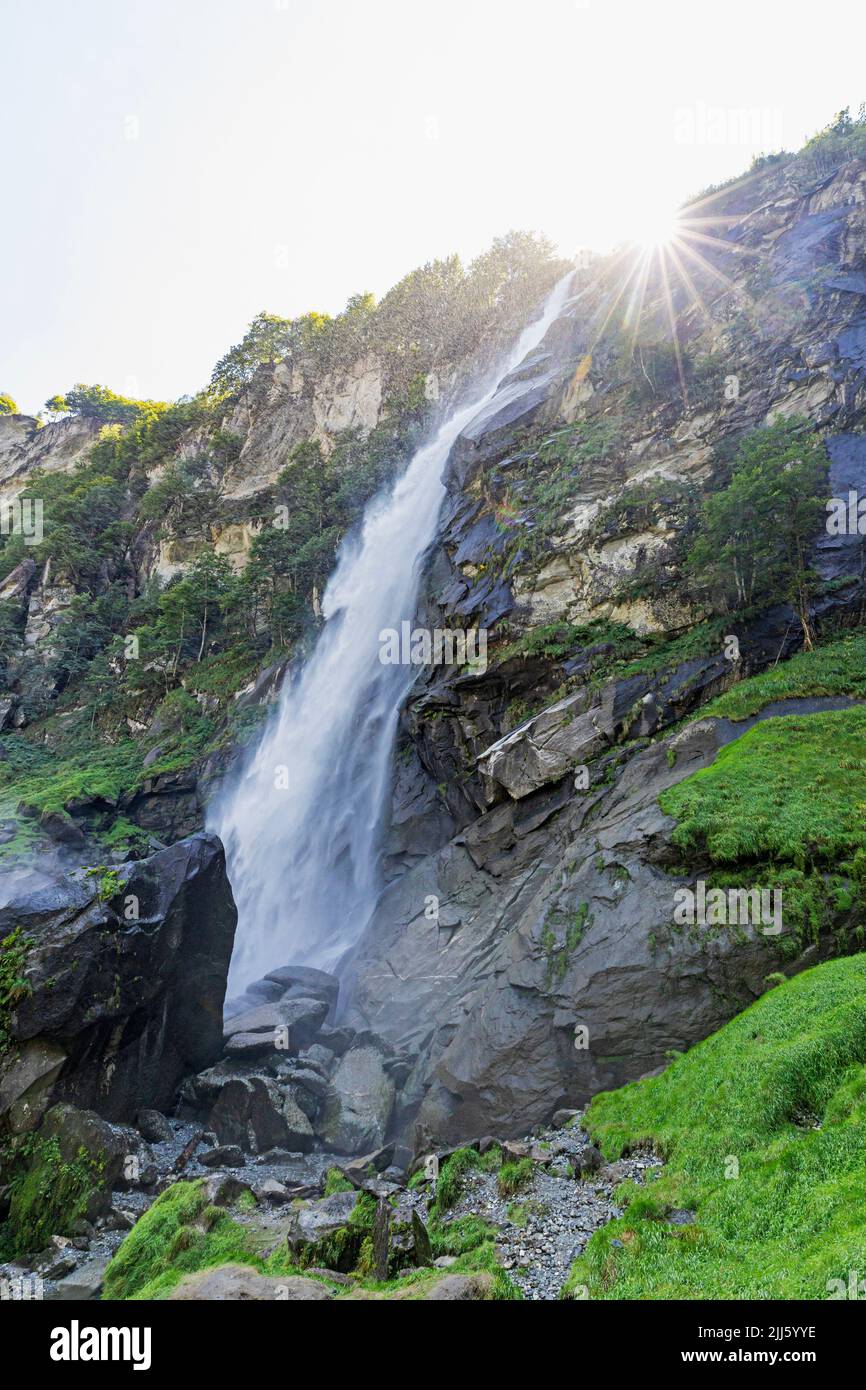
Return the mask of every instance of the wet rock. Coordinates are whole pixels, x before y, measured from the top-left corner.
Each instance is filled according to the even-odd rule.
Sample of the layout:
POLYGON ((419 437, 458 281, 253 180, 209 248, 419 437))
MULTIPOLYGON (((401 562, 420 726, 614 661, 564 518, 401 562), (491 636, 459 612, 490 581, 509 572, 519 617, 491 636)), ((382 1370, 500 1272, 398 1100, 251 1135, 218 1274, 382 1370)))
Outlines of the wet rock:
POLYGON ((275 1082, 255 1075, 246 1078, 233 1077, 222 1085, 208 1121, 221 1144, 236 1144, 246 1151, 257 1153, 276 1147, 282 1147, 301 1152, 310 1151, 313 1143, 313 1131, 309 1121, 290 1096, 281 1091, 275 1082))
POLYGON ((217 1146, 200 1154, 198 1160, 204 1167, 221 1168, 238 1168, 243 1167, 245 1161, 243 1151, 238 1145, 231 1144, 217 1146))
POLYGON ((136 1120, 136 1125, 143 1138, 152 1143, 158 1143, 171 1142, 174 1138, 174 1131, 169 1121, 161 1112, 151 1109, 140 1110, 136 1120))
POLYGON ((326 972, 310 967, 288 965, 267 973, 265 980, 279 985, 284 990, 286 997, 303 997, 316 999, 327 1003, 330 1012, 336 1008, 339 992, 339 980, 326 972))
POLYGON ((289 1250, 315 1264, 326 1264, 344 1272, 354 1269, 366 1231, 361 1226, 350 1222, 358 1199, 355 1191, 336 1193, 317 1201, 308 1202, 292 1211, 286 1237, 289 1250))
POLYGON ((262 1004, 228 1020, 224 1027, 224 1034, 227 1039, 226 1051, 231 1055, 242 1055, 244 1048, 248 1051, 255 1046, 254 1039, 257 1034, 271 1047, 296 1053, 313 1041, 328 1011, 327 1001, 309 998, 298 998, 262 1004), (237 1043, 238 1035, 246 1041, 239 1048, 237 1043))
POLYGON ((57 1283, 53 1293, 48 1296, 59 1301, 88 1301, 97 1300, 101 1293, 105 1271, 110 1261, 110 1256, 94 1256, 57 1283))
POLYGON ((256 1190, 257 1194, 260 1199, 276 1203, 283 1203, 291 1200, 293 1195, 285 1185, 273 1178, 267 1178, 256 1190))
POLYGON ((593 1145, 588 1145, 580 1154, 573 1158, 571 1164, 573 1176, 577 1178, 584 1178, 599 1171, 603 1166, 604 1162, 603 1157, 599 1150, 593 1145))
POLYGON ((251 1185, 231 1174, 218 1172, 207 1176, 204 1180, 204 1191, 209 1205, 227 1207, 234 1205, 245 1192, 254 1195, 251 1185))
POLYGON ((336 1068, 316 1122, 316 1132, 326 1149, 342 1153, 357 1153, 380 1147, 384 1140, 395 1097, 395 1084, 386 1072, 382 1054, 373 1047, 354 1047, 342 1057, 336 1068))

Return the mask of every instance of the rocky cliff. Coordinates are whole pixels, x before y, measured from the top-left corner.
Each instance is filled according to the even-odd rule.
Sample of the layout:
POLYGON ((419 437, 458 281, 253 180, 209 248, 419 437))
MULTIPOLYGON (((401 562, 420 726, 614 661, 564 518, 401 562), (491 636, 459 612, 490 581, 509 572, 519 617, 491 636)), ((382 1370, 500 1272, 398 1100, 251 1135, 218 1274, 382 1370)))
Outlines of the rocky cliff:
MULTIPOLYGON (((804 637, 791 607, 717 617, 686 572, 688 498, 721 487, 739 440, 771 422, 802 416, 825 438, 830 461, 827 496, 866 486, 864 402, 866 163, 856 160, 811 184, 795 161, 760 173, 694 209, 692 242, 686 213, 680 274, 670 273, 682 373, 670 391, 642 382, 639 352, 623 371, 622 334, 670 336, 665 284, 649 275, 640 325, 620 327, 612 307, 628 285, 628 265, 614 260, 588 273, 547 340, 461 439, 452 457, 440 547, 429 563, 425 620, 431 627, 487 626, 492 635, 486 672, 430 670, 423 675, 405 712, 389 845, 392 878, 347 974, 352 1022, 364 1021, 419 1056, 402 1098, 402 1124, 415 1115, 417 1143, 537 1124, 554 1110, 649 1072, 714 1029, 764 991, 771 971, 795 972, 840 946, 831 934, 781 941, 760 931, 685 933, 674 924, 674 890, 714 871, 705 847, 684 857, 671 838, 677 824, 658 804, 663 791, 713 762, 719 748, 751 727, 716 718, 681 725, 707 700, 796 651, 804 637), (739 640, 735 662, 724 653, 724 633, 739 640)), ((862 537, 815 535, 813 621, 826 632, 860 620, 863 600, 862 537)), ((743 861, 733 869, 735 881, 749 885, 757 868, 743 861)), ((767 716, 796 712, 796 702, 763 710, 767 716)))
MULTIPOLYGON (((808 636, 817 654, 860 626, 864 596, 861 535, 814 533, 807 614, 772 594, 738 606, 719 599, 688 563, 703 502, 728 486, 738 452, 756 433, 785 422, 827 451, 827 497, 865 488, 866 160, 839 156, 825 165, 810 155, 773 159, 683 211, 679 241, 667 262, 626 249, 575 270, 572 296, 544 341, 465 431, 450 458, 440 532, 426 564, 420 625, 486 631, 487 668, 430 667, 422 671, 401 718, 380 905, 341 975, 341 1008, 372 1057, 328 1061, 323 1078, 340 1096, 353 1092, 352 1066, 376 1077, 376 1120, 345 1114, 315 1081, 297 1132, 349 1148, 364 1134, 424 1144, 529 1127, 599 1091, 655 1069, 761 994, 774 971, 794 972, 854 943, 861 924, 847 869, 825 856, 827 912, 802 911, 780 940, 760 931, 683 932, 674 920, 674 892, 720 872, 720 860, 698 835, 687 845, 670 798, 685 782, 778 718, 842 716, 861 693, 847 665, 785 683, 734 714, 709 704, 765 672, 785 672, 808 636)), ((169 407, 100 401, 46 426, 19 416, 0 417, 0 481, 10 494, 45 497, 46 538, 32 547, 5 537, 0 636, 4 689, 0 712, 0 851, 7 867, 39 855, 54 869, 97 862, 125 876, 206 853, 199 833, 210 796, 275 699, 287 666, 302 659, 322 621, 318 602, 340 540, 430 427, 489 365, 564 268, 545 252, 510 252, 480 279, 429 266, 373 314, 258 363, 239 387, 169 407)), ((113 901, 76 888, 62 901, 30 900, 47 944, 71 928, 94 987, 54 990, 48 957, 15 1047, 39 1038, 39 1051, 10 1088, 12 1107, 35 1085, 43 1102, 71 1098, 122 1119, 134 1090, 165 1107, 182 1079, 210 1069, 212 1017, 194 1057, 165 1027, 165 979, 141 1015, 99 953, 127 942, 129 968, 146 980, 166 934, 113 929, 113 901)), ((810 841, 775 860, 763 845, 724 861, 734 884, 771 883, 814 851, 810 841)), ((252 1082, 235 1057, 235 1084, 218 1119, 226 1143, 249 1131, 252 1082)), ((193 965, 179 942, 174 1010, 193 965)), ((223 904, 215 947, 224 965, 231 910, 223 904)), ((232 1068, 197 1099, 209 1111, 232 1068)), ((193 923, 201 909, 186 897, 184 868, 177 890, 193 923)), ((220 1006, 215 962, 206 1008, 220 1006)))

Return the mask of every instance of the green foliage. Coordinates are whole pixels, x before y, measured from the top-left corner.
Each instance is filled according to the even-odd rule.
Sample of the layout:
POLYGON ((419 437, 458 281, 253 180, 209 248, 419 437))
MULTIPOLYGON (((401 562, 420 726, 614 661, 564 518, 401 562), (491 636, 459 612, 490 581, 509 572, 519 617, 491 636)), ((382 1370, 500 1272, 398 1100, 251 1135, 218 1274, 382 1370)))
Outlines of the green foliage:
POLYGON ((79 383, 64 395, 57 395, 46 401, 46 409, 59 413, 71 412, 106 425, 117 424, 126 425, 138 420, 141 416, 163 408, 161 403, 149 401, 139 401, 118 395, 105 386, 79 383))
POLYGON ((858 887, 851 897, 839 875, 856 877, 855 858, 866 850, 866 824, 862 815, 866 799, 866 709, 856 706, 845 710, 775 718, 759 724, 719 752, 713 763, 663 792, 659 799, 662 809, 679 821, 670 838, 688 857, 705 852, 713 864, 727 870, 736 865, 736 876, 726 872, 716 885, 778 886, 782 891, 783 934, 778 944, 790 953, 833 924, 840 912, 856 909, 850 926, 862 937, 866 904, 858 887))
POLYGON ((44 1138, 37 1134, 27 1136, 14 1155, 9 1193, 10 1205, 8 1223, 0 1243, 0 1259, 7 1259, 43 1249, 52 1235, 68 1233, 86 1211, 92 1194, 101 1186, 104 1163, 81 1146, 74 1159, 64 1160, 57 1138, 44 1138))
POLYGON ((229 1262, 250 1264, 262 1269, 262 1262, 255 1257, 248 1233, 223 1210, 208 1205, 203 1180, 193 1182, 178 1182, 164 1191, 130 1231, 109 1265, 105 1276, 103 1298, 144 1300, 165 1297, 185 1274, 229 1262))
POLYGON ((866 157, 866 104, 861 104, 856 116, 852 117, 849 106, 840 111, 829 125, 814 135, 805 145, 797 156, 797 166, 809 177, 824 177, 848 160, 866 157))
POLYGON ((330 1167, 327 1172, 324 1190, 324 1195, 327 1197, 339 1192, 352 1191, 352 1185, 345 1177, 338 1167, 330 1167))
POLYGON ((699 587, 727 612, 785 600, 794 604, 808 642, 812 642, 807 610, 818 579, 809 562, 811 546, 823 523, 827 459, 822 442, 807 433, 809 422, 790 418, 750 433, 740 446, 729 485, 704 499, 697 535, 686 562, 699 587))
POLYGON ((30 986, 23 973, 28 953, 33 944, 33 939, 25 936, 22 927, 17 927, 0 941, 0 1057, 10 1041, 10 1016, 15 1007, 30 991, 30 986))
POLYGON ((470 1169, 479 1167, 481 1160, 476 1150, 469 1148, 460 1148, 442 1163, 436 1185, 436 1210, 441 1213, 453 1207, 462 1192, 465 1176, 470 1169))
POLYGON ((326 334, 332 321, 325 315, 311 313, 293 321, 262 311, 251 322, 241 342, 230 349, 215 366, 211 378, 211 391, 218 396, 237 392, 250 384, 258 367, 266 363, 271 365, 295 351, 301 350, 313 343, 319 335, 326 334))
POLYGON ((766 993, 756 1004, 655 1077, 594 1098, 584 1123, 608 1160, 649 1141, 665 1156, 665 1168, 650 1188, 621 1188, 617 1196, 627 1203, 623 1218, 597 1232, 573 1268, 565 1296, 584 1284, 593 1298, 827 1299, 828 1280, 843 1279, 866 1263, 866 955, 823 964, 766 993), (694 1225, 672 1226, 663 1217, 671 1208, 687 1208, 697 1214, 694 1225))
POLYGON ((809 651, 800 652, 760 674, 739 682, 729 690, 697 711, 693 718, 716 716, 735 720, 746 719, 774 701, 796 698, 848 695, 866 699, 866 632, 858 632, 809 651))
POLYGON ((0 392, 0 415, 7 414, 15 414, 19 413, 19 408, 15 401, 10 394, 4 392, 0 392))
POLYGON ((535 1166, 531 1158, 526 1157, 516 1161, 504 1163, 497 1176, 497 1189, 500 1197, 505 1198, 511 1197, 530 1182, 534 1176, 535 1166))

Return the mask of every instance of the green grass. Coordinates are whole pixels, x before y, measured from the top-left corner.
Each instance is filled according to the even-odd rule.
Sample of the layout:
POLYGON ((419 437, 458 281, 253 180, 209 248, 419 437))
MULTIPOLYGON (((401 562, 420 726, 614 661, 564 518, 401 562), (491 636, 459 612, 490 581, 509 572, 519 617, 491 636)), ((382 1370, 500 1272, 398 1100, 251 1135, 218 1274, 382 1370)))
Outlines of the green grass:
POLYGON ((663 810, 680 821, 673 835, 673 842, 685 850, 706 848, 714 863, 769 859, 804 866, 809 862, 833 863, 863 847, 866 800, 866 709, 854 707, 841 711, 786 716, 757 725, 718 753, 712 764, 663 792, 660 799, 663 810))
POLYGON ((531 1181, 535 1170, 535 1166, 531 1158, 526 1157, 515 1162, 504 1163, 497 1176, 497 1189, 500 1197, 506 1198, 513 1196, 531 1181))
POLYGON ((791 698, 848 696, 866 699, 866 632, 858 632, 808 652, 801 652, 758 675, 744 680, 691 715, 690 719, 718 716, 735 720, 748 718, 772 702, 791 698))
POLYGON ((436 1196, 434 1210, 441 1213, 453 1207, 462 1192, 466 1175, 471 1169, 476 1168, 489 1172, 496 1171, 502 1163, 502 1150, 495 1146, 482 1156, 472 1148, 460 1148, 442 1163, 436 1185, 436 1196))
POLYGON ((324 1195, 327 1197, 339 1192, 352 1191, 352 1185, 344 1176, 338 1167, 331 1167, 327 1171, 324 1189, 324 1195))
POLYGON ((855 706, 846 710, 780 717, 755 726, 735 742, 722 749, 711 764, 663 792, 659 799, 662 809, 679 822, 670 837, 687 861, 704 854, 717 869, 711 881, 718 886, 779 887, 782 893, 783 934, 778 943, 787 955, 831 928, 838 934, 840 948, 862 941, 866 911, 863 888, 866 873, 866 708, 855 706))
POLYGON ((623 1218, 597 1232, 573 1267, 566 1294, 585 1286, 593 1298, 821 1299, 828 1297, 828 1281, 866 1270, 866 954, 822 964, 777 988, 658 1076, 594 1098, 584 1124, 609 1161, 648 1141, 666 1158, 661 1176, 645 1188, 627 1184, 617 1195, 628 1203, 623 1218), (674 1226, 663 1218, 672 1207, 694 1211, 695 1224, 674 1226))
POLYGON ((103 1299, 148 1299, 165 1297, 184 1275, 227 1262, 250 1264, 261 1270, 264 1263, 256 1257, 247 1231, 224 1211, 207 1204, 203 1181, 176 1183, 161 1194, 128 1234, 106 1270, 103 1299))
POLYGON ((24 935, 22 928, 17 927, 0 941, 0 1057, 11 1040, 11 1015, 19 1001, 31 992, 31 985, 23 974, 29 950, 34 943, 33 939, 24 935))

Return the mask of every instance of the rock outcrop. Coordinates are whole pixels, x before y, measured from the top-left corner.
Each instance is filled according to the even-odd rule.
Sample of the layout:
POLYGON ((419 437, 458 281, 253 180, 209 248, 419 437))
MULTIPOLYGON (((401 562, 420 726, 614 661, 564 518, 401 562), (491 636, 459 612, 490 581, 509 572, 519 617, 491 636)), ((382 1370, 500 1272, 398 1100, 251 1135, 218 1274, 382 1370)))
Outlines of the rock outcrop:
POLYGON ((215 835, 196 835, 141 861, 98 870, 37 889, 11 887, 0 913, 0 938, 18 929, 27 946, 21 995, 9 1018, 10 1043, 0 1062, 0 1092, 4 1120, 15 1133, 34 1128, 52 1101, 63 1100, 115 1120, 132 1120, 142 1108, 171 1108, 181 1079, 219 1060, 223 1047, 222 1011, 237 915, 226 876, 223 849, 215 835))

